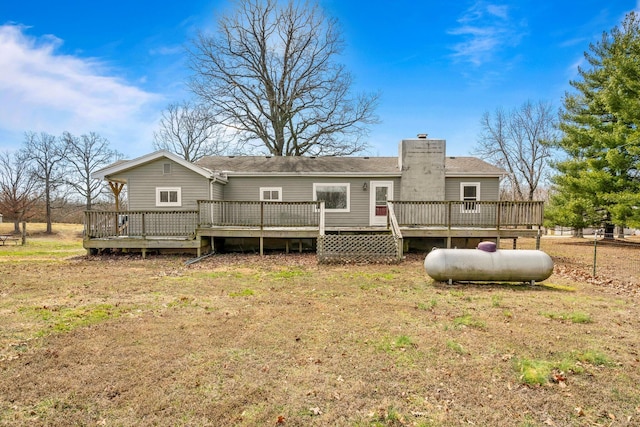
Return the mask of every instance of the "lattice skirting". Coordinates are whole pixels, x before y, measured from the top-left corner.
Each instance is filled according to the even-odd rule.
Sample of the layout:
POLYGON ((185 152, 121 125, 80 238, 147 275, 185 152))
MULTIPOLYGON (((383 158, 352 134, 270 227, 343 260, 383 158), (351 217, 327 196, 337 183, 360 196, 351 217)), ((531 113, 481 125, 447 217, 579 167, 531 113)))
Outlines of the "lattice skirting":
POLYGON ((369 235, 361 234, 359 235, 326 235, 318 237, 317 246, 317 251, 318 261, 322 263, 361 262, 400 262, 400 249, 402 244, 399 239, 391 235, 369 235))

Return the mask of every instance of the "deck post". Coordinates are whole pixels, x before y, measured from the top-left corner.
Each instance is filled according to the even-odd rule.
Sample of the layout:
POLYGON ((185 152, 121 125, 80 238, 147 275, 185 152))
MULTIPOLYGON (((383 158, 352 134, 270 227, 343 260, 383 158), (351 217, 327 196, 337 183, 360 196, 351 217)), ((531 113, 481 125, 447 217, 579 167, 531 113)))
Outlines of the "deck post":
POLYGON ((262 234, 259 238, 260 248, 260 256, 263 256, 264 254, 264 238, 262 234))
POLYGON ((146 226, 145 215, 144 211, 141 215, 142 234, 142 237, 145 238, 146 236, 146 226))
POLYGON ((320 204, 319 215, 319 235, 322 235, 321 236, 325 234, 325 202, 321 200, 320 204))

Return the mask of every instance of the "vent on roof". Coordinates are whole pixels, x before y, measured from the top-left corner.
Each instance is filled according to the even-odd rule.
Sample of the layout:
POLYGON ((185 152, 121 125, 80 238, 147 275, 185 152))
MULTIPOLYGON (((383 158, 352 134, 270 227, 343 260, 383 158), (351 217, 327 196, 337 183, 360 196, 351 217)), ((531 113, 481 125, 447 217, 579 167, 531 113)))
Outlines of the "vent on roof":
POLYGON ((455 156, 451 156, 448 158, 452 159, 456 159, 456 157, 455 156))
POLYGON ((369 157, 367 156, 365 156, 364 159, 369 159, 369 157))
POLYGON ((315 156, 310 156, 311 159, 315 159, 317 157, 315 156))
POLYGON ((265 158, 269 159, 270 158, 273 156, 265 156, 265 158))
POLYGON ((228 158, 233 158, 236 156, 228 156, 228 158))
POLYGON ((428 135, 429 134, 423 133, 420 134, 419 135, 418 133, 417 138, 422 139, 426 139, 428 135))

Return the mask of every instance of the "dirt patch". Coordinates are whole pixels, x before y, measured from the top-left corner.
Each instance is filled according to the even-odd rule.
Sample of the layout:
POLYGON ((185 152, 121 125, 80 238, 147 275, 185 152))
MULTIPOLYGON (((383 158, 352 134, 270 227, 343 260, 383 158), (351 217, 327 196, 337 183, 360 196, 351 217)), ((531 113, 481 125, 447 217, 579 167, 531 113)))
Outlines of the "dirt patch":
MULTIPOLYGON (((0 425, 143 425, 438 426, 461 425, 526 426, 638 425, 640 419, 638 331, 640 326, 636 274, 629 271, 629 260, 638 253, 612 247, 600 279, 589 280, 590 246, 559 239, 543 239, 542 248, 555 258, 556 273, 539 286, 500 283, 477 285, 433 283, 423 272, 424 254, 412 254, 400 265, 318 265, 313 254, 237 255, 214 256, 186 268, 186 257, 152 256, 145 260, 127 256, 81 257, 32 262, 17 259, 0 264, 0 315, 4 321, 0 338, 0 425), (529 379, 532 370, 544 372, 540 383, 529 379)), ((535 242, 520 241, 519 248, 535 242)))

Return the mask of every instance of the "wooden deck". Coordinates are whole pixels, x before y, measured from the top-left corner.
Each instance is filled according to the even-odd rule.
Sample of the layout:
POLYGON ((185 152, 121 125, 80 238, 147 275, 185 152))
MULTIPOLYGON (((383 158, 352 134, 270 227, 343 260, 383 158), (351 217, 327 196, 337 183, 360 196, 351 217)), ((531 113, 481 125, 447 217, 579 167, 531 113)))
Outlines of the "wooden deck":
POLYGON ((467 202, 451 201, 417 202, 389 201, 387 226, 377 227, 325 227, 324 202, 252 202, 199 201, 198 211, 86 211, 85 216, 85 231, 84 246, 89 253, 106 249, 140 249, 144 256, 147 250, 174 249, 195 250, 199 257, 203 251, 215 249, 215 240, 221 238, 258 238, 262 254, 264 247, 264 239, 316 239, 325 235, 386 234, 401 242, 405 239, 444 239, 448 248, 454 239, 467 238, 492 239, 496 240, 538 236, 543 218, 543 202, 467 202))

